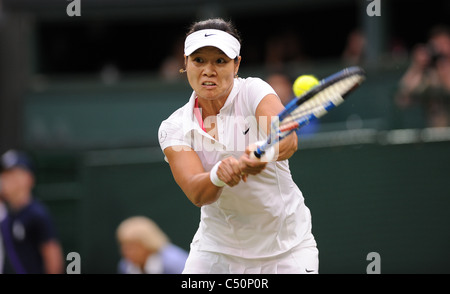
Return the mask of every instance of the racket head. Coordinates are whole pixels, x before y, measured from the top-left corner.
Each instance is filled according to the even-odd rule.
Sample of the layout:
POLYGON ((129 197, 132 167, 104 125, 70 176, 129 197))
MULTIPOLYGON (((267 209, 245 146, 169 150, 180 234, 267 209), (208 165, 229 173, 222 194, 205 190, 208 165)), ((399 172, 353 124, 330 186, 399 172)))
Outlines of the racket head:
POLYGON ((365 72, 361 67, 356 66, 346 68, 319 81, 319 84, 313 87, 309 90, 298 97, 293 98, 285 107, 285 109, 278 114, 277 119, 272 122, 270 133, 266 142, 257 148, 254 155, 258 158, 268 149, 297 129, 302 127, 311 121, 320 118, 330 110, 341 104, 348 96, 352 92, 362 84, 367 76, 365 72))
POLYGON ((346 99, 350 93, 356 89, 366 78, 366 74, 363 68, 356 66, 346 68, 327 77, 319 81, 319 84, 313 87, 304 93, 300 96, 294 98, 286 105, 284 110, 278 114, 279 122, 283 121, 286 116, 288 116, 298 108, 302 104, 316 96, 320 92, 337 83, 345 79, 352 77, 356 78, 355 82, 351 83, 347 87, 340 89, 341 97, 346 99))

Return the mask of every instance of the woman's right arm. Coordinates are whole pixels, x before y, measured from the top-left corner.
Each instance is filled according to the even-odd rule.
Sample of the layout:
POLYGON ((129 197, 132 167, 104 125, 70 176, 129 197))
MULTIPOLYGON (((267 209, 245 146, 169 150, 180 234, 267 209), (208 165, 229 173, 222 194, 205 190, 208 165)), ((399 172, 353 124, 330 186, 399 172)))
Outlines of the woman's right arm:
MULTIPOLYGON (((164 149, 164 153, 168 160, 174 179, 192 203, 199 207, 215 202, 221 196, 222 188, 213 184, 210 179, 210 172, 205 171, 201 161, 196 152, 189 148, 182 146, 184 148, 175 148, 181 146, 172 146, 164 149)), ((237 159, 229 157, 221 161, 217 171, 217 177, 230 186, 237 185, 241 179, 238 168, 237 159)))

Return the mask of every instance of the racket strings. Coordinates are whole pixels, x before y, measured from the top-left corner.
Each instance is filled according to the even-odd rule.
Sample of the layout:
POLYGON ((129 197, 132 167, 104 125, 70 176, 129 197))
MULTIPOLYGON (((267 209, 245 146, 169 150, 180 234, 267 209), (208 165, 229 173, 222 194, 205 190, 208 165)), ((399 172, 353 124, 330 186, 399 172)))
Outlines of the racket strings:
POLYGON ((311 98, 307 101, 302 104, 281 122, 279 126, 280 131, 284 130, 288 131, 292 129, 297 125, 296 121, 300 118, 312 113, 316 113, 321 114, 322 112, 326 112, 326 105, 330 103, 337 105, 343 102, 343 96, 363 80, 363 77, 359 75, 352 75, 341 80, 335 83, 324 89, 311 98))
POLYGON ((308 124, 311 121, 320 118, 329 111, 343 102, 345 97, 362 83, 365 79, 365 71, 358 67, 352 67, 345 69, 330 76, 323 80, 316 86, 300 97, 295 98, 287 104, 285 109, 277 116, 276 120, 272 120, 270 133, 266 142, 259 147, 255 153, 262 154, 266 149, 270 148, 279 141, 286 137, 296 129, 308 124))

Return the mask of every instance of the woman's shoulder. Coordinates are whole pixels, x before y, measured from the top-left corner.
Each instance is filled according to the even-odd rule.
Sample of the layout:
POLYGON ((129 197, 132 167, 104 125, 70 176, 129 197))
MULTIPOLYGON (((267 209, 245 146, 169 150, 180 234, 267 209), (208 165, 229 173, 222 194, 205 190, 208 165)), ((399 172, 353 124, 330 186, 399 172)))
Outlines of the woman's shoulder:
POLYGON ((243 84, 241 85, 250 86, 251 86, 263 84, 268 84, 262 78, 256 77, 247 77, 245 78, 241 78, 237 79, 243 84))
POLYGON ((240 94, 241 100, 248 104, 249 108, 253 114, 256 108, 259 103, 266 95, 271 94, 275 94, 275 92, 271 86, 265 81, 261 78, 257 77, 249 77, 245 78, 239 79, 241 84, 240 87, 240 94))
POLYGON ((187 108, 189 108, 189 103, 191 102, 187 102, 186 104, 182 106, 177 109, 164 120, 161 123, 161 125, 166 124, 178 125, 182 125, 183 123, 182 119, 187 108))
POLYGON ((266 81, 261 78, 257 77, 248 77, 246 78, 239 78, 240 85, 240 89, 243 90, 243 89, 248 93, 255 93, 259 94, 262 92, 266 93, 270 93, 274 91, 273 90, 272 88, 266 81))

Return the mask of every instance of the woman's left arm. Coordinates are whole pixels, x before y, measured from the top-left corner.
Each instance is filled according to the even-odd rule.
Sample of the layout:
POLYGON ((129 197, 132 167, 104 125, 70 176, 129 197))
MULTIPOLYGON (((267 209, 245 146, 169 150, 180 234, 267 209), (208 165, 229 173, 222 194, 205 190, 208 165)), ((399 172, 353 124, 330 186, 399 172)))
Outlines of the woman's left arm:
MULTIPOLYGON (((273 116, 277 116, 284 108, 284 107, 280 100, 276 95, 272 94, 267 94, 261 101, 258 105, 256 109, 255 115, 258 122, 267 122, 267 125, 259 125, 267 134, 270 132, 271 120, 273 116), (268 119, 259 119, 265 117, 268 119)), ((297 150, 298 138, 295 132, 293 132, 288 136, 273 147, 277 149, 275 154, 279 154, 275 160, 280 161, 290 158, 297 150)))

